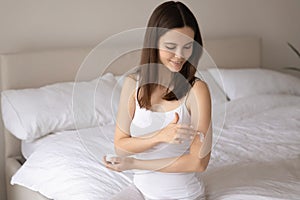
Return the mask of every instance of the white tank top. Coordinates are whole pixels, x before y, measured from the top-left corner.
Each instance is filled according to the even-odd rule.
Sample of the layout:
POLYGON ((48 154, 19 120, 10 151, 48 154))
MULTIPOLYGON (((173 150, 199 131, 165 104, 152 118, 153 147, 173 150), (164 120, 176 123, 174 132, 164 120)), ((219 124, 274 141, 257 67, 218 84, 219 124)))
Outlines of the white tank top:
MULTIPOLYGON (((204 194, 204 184, 197 178, 196 173, 166 173, 154 171, 139 170, 135 170, 134 179, 134 183, 147 199, 155 199, 164 200, 169 199, 192 200, 200 195, 204 194)), ((179 114, 179 119, 178 123, 191 124, 191 118, 186 106, 186 97, 184 97, 179 107, 173 110, 165 112, 154 112, 140 107, 136 97, 135 100, 136 104, 134 117, 130 127, 130 132, 132 137, 139 137, 161 129, 167 126, 171 122, 172 122, 175 116, 175 112, 179 114)), ((146 160, 176 157, 180 156, 189 152, 189 148, 191 141, 186 141, 181 144, 172 144, 162 143, 142 153, 137 154, 135 158, 146 160)), ((186 163, 187 166, 190 163, 186 163)))

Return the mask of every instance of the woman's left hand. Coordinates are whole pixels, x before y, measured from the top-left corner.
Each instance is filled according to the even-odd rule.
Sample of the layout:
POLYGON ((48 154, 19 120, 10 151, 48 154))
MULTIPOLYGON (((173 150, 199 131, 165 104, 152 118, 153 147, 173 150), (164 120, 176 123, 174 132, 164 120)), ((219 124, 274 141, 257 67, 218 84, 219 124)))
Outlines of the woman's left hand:
POLYGON ((105 155, 103 158, 104 165, 109 169, 120 172, 133 169, 134 163, 135 158, 131 157, 121 157, 117 156, 109 158, 109 160, 108 162, 105 155))

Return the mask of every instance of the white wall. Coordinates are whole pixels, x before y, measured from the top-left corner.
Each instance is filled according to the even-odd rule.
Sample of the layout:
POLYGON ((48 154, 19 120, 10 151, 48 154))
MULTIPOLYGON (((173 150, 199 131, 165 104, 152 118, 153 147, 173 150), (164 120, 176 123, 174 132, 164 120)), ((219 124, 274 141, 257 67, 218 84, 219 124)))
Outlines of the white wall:
POLYGON ((263 42, 262 63, 264 67, 279 68, 286 66, 300 66, 300 60, 289 48, 286 43, 288 41, 293 44, 300 50, 300 27, 299 23, 300 17, 300 0, 228 0, 224 1, 218 0, 206 0, 199 2, 199 7, 194 9, 205 34, 206 37, 233 36, 253 35, 261 37, 263 42))
MULTIPOLYGON (((31 0, 22 1, 16 0, 0 0, 0 54, 28 50, 36 50, 44 48, 50 48, 71 46, 92 45, 96 46, 100 42, 113 34, 133 28, 144 27, 149 16, 155 7, 161 0, 144 1, 140 0, 118 0, 31 0)), ((262 38, 263 44, 263 55, 262 63, 264 67, 278 68, 286 66, 300 66, 300 60, 296 56, 288 47, 285 43, 288 41, 292 43, 300 50, 300 27, 298 22, 300 18, 300 0, 294 0, 186 0, 184 1, 192 10, 198 19, 204 38, 210 38, 240 36, 258 36, 262 38)), ((4 183, 4 174, 3 153, 4 149, 3 138, 3 134, 1 131, 0 136, 0 200, 5 200, 5 194, 3 193, 4 183)))
MULTIPOLYGON (((161 0, 142 1, 138 0, 129 0, 125 1, 117 0, 59 0, 42 0, 28 0, 24 1, 12 0, 0 0, 0 53, 14 52, 31 49, 38 49, 46 47, 90 45, 95 45, 106 38, 113 34, 130 29, 145 26, 148 18, 155 6, 161 2, 161 0)), ((294 65, 300 65, 300 62, 286 44, 288 40, 300 49, 300 27, 298 22, 300 18, 300 0, 295 0, 185 0, 186 4, 193 10, 198 19, 204 36, 207 37, 223 37, 251 35, 263 37, 263 65, 267 67, 278 67, 294 65)))

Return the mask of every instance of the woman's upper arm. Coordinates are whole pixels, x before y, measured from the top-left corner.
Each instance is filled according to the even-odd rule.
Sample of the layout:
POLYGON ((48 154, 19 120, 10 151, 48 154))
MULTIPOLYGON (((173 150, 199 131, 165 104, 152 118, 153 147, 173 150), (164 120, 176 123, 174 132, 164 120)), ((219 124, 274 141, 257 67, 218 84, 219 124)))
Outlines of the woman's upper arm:
POLYGON ((212 144, 211 111, 211 100, 210 93, 208 87, 206 83, 202 81, 196 81, 191 90, 189 101, 191 116, 191 122, 193 127, 197 130, 204 134, 204 141, 201 142, 199 136, 196 136, 190 148, 190 153, 195 155, 199 158, 209 157, 211 149, 212 144))
POLYGON ((135 97, 136 85, 136 81, 134 78, 126 76, 124 81, 120 97, 117 116, 116 120, 115 141, 116 142, 120 139, 126 137, 130 137, 130 125, 134 115, 135 109, 135 97))

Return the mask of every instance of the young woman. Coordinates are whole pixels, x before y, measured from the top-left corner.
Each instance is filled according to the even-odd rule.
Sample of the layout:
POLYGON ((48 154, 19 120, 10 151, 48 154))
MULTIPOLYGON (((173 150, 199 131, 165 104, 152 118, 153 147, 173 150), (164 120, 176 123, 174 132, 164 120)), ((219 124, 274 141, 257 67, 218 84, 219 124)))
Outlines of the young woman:
POLYGON ((134 179, 133 184, 116 195, 113 199, 128 199, 132 200, 145 199, 157 199, 161 200, 172 199, 192 200, 197 199, 204 199, 204 184, 196 177, 196 172, 202 172, 206 169, 209 162, 212 142, 211 119, 211 103, 210 94, 206 83, 194 77, 202 51, 202 41, 199 28, 196 19, 190 10, 183 3, 170 1, 162 4, 155 9, 148 22, 141 59, 141 65, 136 73, 129 75, 125 78, 120 100, 115 133, 115 149, 118 156, 108 159, 104 157, 106 168, 117 171, 134 170, 134 179))

